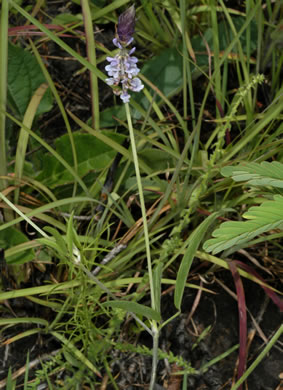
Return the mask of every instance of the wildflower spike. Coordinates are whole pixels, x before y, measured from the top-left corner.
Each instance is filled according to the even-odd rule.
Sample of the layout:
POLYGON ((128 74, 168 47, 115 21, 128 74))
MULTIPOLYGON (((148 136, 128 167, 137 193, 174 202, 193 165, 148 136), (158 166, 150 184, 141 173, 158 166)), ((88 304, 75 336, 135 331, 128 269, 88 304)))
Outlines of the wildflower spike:
POLYGON ((111 86, 117 86, 121 83, 122 90, 114 89, 114 93, 120 97, 124 103, 128 103, 130 99, 129 90, 136 92, 140 92, 144 87, 141 81, 137 76, 140 70, 137 66, 138 59, 134 56, 130 56, 135 52, 135 47, 129 50, 126 47, 132 43, 135 25, 135 9, 133 4, 128 10, 121 14, 118 20, 117 35, 113 40, 114 45, 119 48, 118 54, 114 57, 107 57, 106 59, 110 64, 106 65, 105 69, 110 77, 106 79, 106 83, 111 86))

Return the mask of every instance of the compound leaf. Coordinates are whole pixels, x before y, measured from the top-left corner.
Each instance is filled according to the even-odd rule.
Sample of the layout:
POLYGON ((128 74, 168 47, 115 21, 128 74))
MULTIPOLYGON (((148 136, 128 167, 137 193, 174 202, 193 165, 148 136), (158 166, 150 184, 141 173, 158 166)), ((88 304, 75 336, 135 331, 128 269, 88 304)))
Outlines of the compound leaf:
POLYGON ((238 182, 241 181, 247 181, 248 184, 252 186, 268 186, 280 188, 283 188, 283 164, 277 161, 269 162, 265 161, 261 163, 251 163, 241 164, 235 167, 224 167, 221 171, 222 175, 226 177, 232 177, 233 180, 238 182))
POLYGON ((231 221, 222 223, 219 228, 214 231, 212 235, 214 238, 210 239, 205 242, 203 247, 207 252, 211 252, 214 254, 237 245, 245 243, 257 236, 265 232, 275 229, 282 229, 283 225, 283 196, 279 195, 275 195, 273 200, 267 200, 259 206, 252 207, 242 216, 248 221, 231 221))

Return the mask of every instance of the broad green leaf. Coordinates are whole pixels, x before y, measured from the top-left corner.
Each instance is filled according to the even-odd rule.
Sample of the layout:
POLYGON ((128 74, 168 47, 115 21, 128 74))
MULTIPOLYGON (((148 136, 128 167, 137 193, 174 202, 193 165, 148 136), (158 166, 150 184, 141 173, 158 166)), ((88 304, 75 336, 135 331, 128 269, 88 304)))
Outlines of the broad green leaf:
MULTIPOLYGON (((141 73, 148 79, 168 98, 173 96, 181 90, 183 81, 183 59, 178 48, 170 48, 165 50, 159 55, 154 57, 143 66, 141 73)), ((206 69, 208 63, 206 55, 197 55, 197 67, 193 63, 191 66, 192 79, 197 79, 201 74, 199 68, 206 69)), ((142 92, 133 96, 136 102, 140 104, 144 109, 148 109, 149 102, 142 92)), ((138 120, 140 117, 140 113, 134 110, 132 116, 138 120)), ((163 100, 156 94, 155 102, 159 103, 163 100)), ((155 92, 149 88, 151 95, 154 96, 155 92)), ((200 42, 200 37, 196 42, 196 47, 200 42)))
POLYGON ((139 158, 140 158, 149 166, 154 170, 165 170, 173 166, 173 159, 171 155, 165 151, 155 148, 147 148, 140 151, 139 152, 139 158))
POLYGON ((190 270, 191 265, 196 252, 197 251, 202 240, 209 227, 214 221, 224 210, 220 212, 215 212, 205 219, 193 232, 187 240, 184 246, 186 247, 184 256, 180 265, 177 276, 175 292, 174 297, 174 302, 177 309, 180 309, 183 295, 188 274, 190 270))
POLYGON ((246 181, 248 185, 255 186, 268 186, 280 188, 283 188, 283 164, 277 161, 269 162, 265 162, 259 163, 251 163, 241 164, 235 167, 224 167, 221 171, 222 175, 226 177, 232 177, 232 179, 238 182, 242 181, 246 181))
MULTIPOLYGON (((89 171, 94 170, 97 172, 107 167, 112 160, 116 153, 112 148, 92 135, 88 134, 74 133, 73 136, 77 151, 78 167, 78 175, 81 177, 85 176, 89 171)), ((42 169, 37 179, 50 188, 54 188, 74 181, 74 179, 70 172, 53 156, 48 154, 42 155, 42 169)), ((73 162, 72 150, 68 134, 64 135, 55 141, 56 150, 65 161, 72 166, 73 162)), ((103 132, 107 137, 121 144, 125 137, 108 131, 107 132, 103 132)))
POLYGON ((125 301, 109 301, 102 304, 104 306, 115 308, 119 308, 125 310, 125 311, 134 313, 138 315, 141 315, 149 319, 154 319, 152 320, 160 321, 161 319, 160 314, 151 308, 140 304, 135 302, 125 301))
MULTIPOLYGON (((0 247, 4 249, 11 248, 15 246, 29 241, 27 237, 20 231, 12 227, 10 227, 0 231, 0 247)), ((33 249, 28 249, 12 255, 6 255, 5 261, 9 264, 22 264, 33 260, 35 255, 33 249)))
MULTIPOLYGON (((228 23, 226 19, 218 24, 219 46, 219 51, 224 51, 229 45, 234 38, 234 36, 228 23)), ((212 28, 208 28, 204 34, 204 39, 200 39, 201 50, 207 52, 206 43, 209 47, 213 47, 213 36, 214 32, 212 28)), ((257 25, 254 19, 250 24, 250 28, 251 34, 249 43, 251 52, 257 49, 257 25)), ((232 16, 231 18, 235 27, 236 31, 239 32, 246 20, 246 18, 241 16, 232 16)), ((239 38, 243 52, 246 53, 247 51, 247 37, 244 32, 239 38)), ((237 53, 237 44, 233 48, 233 53, 237 53)), ((193 38, 192 45, 194 45, 194 40, 197 38, 193 38)))
POLYGON ((91 0, 91 4, 95 5, 96 7, 100 7, 102 8, 106 6, 107 4, 107 0, 91 0))
POLYGON ((123 105, 116 105, 102 111, 101 114, 100 120, 102 128, 111 127, 119 124, 118 120, 123 121, 127 120, 126 119, 126 113, 125 109, 123 105))
MULTIPOLYGON (((40 85, 46 81, 38 63, 33 55, 29 52, 21 48, 11 44, 9 44, 8 57, 8 77, 7 81, 8 97, 8 103, 15 113, 22 118, 34 93, 40 85)), ((40 103, 37 111, 37 115, 47 112, 51 109, 53 100, 50 91, 47 91, 40 103)))
POLYGON ((75 15, 68 13, 63 13, 56 16, 56 17, 52 19, 51 24, 56 25, 62 25, 74 23, 81 22, 81 18, 75 15))
POLYGON ((82 364, 80 361, 75 358, 73 354, 69 353, 67 350, 63 350, 63 353, 66 360, 71 366, 72 367, 81 368, 82 364))
POLYGON ((242 216, 249 221, 232 221, 222 223, 219 228, 214 231, 212 235, 215 238, 207 240, 204 244, 203 248, 208 252, 212 252, 214 254, 237 245, 245 243, 257 236, 265 232, 275 229, 283 229, 283 196, 279 195, 275 195, 274 200, 266 201, 259 206, 252 207, 242 216))

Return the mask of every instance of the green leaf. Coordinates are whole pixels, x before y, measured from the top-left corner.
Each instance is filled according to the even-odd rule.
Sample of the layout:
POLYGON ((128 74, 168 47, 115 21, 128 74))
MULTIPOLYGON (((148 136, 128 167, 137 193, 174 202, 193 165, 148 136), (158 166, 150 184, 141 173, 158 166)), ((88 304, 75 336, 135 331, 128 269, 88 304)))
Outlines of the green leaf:
POLYGON ((165 151, 155 148, 147 148, 140 151, 139 152, 139 158, 140 158, 149 166, 154 170, 165 170, 173 166, 173 159, 171 155, 165 151))
POLYGON ((94 6, 102 8, 105 7, 107 4, 107 0, 91 0, 91 4, 96 5, 94 6))
POLYGON ((89 369, 101 378, 101 374, 93 364, 93 363, 89 361, 79 349, 69 340, 65 338, 62 334, 58 332, 52 331, 51 334, 65 345, 72 354, 74 355, 75 359, 79 360, 80 361, 89 369))
MULTIPOLYGON (((46 226, 45 228, 44 226, 44 230, 49 233, 53 236, 57 245, 57 248, 55 244, 55 246, 57 250, 60 254, 65 256, 69 254, 65 240, 63 237, 57 230, 50 226, 46 226)), ((50 239, 48 240, 51 242, 52 242, 50 239)))
POLYGON ((102 305, 107 307, 118 308, 125 310, 125 311, 134 313, 138 315, 141 315, 149 319, 154 319, 152 320, 160 321, 161 319, 160 314, 151 308, 140 304, 135 302, 123 301, 109 301, 102 304, 102 305))
POLYGON ((180 310, 181 303, 184 291, 187 278, 193 259, 198 248, 206 232, 209 227, 214 221, 224 210, 220 212, 215 212, 205 219, 193 232, 187 240, 184 246, 187 247, 185 253, 178 271, 175 292, 174 297, 174 301, 176 308, 180 310))
MULTIPOLYGON (((19 47, 9 44, 8 51, 8 77, 7 81, 8 95, 8 103, 15 113, 22 118, 34 93, 40 85, 46 81, 38 63, 33 55, 29 52, 19 47)), ((37 115, 47 112, 51 109, 53 99, 50 91, 47 91, 41 101, 37 111, 37 115)))
MULTIPOLYGON (((170 98, 180 91, 183 81, 183 59, 178 48, 170 48, 165 50, 157 56, 154 57, 143 66, 141 73, 153 83, 166 97, 170 98)), ((192 63, 191 69, 192 79, 194 80, 198 78, 201 74, 198 67, 206 69, 208 63, 207 56, 201 55, 197 55, 197 67, 192 63)), ((148 109, 149 103, 146 97, 141 93, 134 95, 135 101, 141 105, 144 109, 148 109)), ((136 111, 133 111, 132 116, 136 119, 140 119, 140 113, 136 111)), ((199 36, 195 43, 197 50, 201 41, 199 36)), ((160 103, 162 99, 158 96, 156 96, 156 102, 160 103)), ((149 88, 151 95, 154 96, 154 91, 149 88)))
POLYGON ((118 118, 121 122, 126 120, 126 112, 123 106, 119 105, 115 105, 102 111, 100 119, 101 125, 102 128, 111 127, 116 125, 120 122, 117 121, 118 118))
POLYGON ((49 324, 47 320, 37 317, 19 317, 15 318, 6 318, 0 319, 0 326, 6 325, 10 325, 10 326, 14 325, 25 324, 39 324, 47 328, 49 324))
POLYGON ((63 13, 56 16, 56 17, 52 19, 51 24, 56 25, 62 25, 74 23, 81 22, 81 18, 75 15, 68 13, 63 13))
POLYGON ((156 308, 159 313, 160 313, 161 309, 161 282, 163 267, 163 263, 160 261, 156 266, 153 272, 153 278, 154 292, 156 308))
POLYGON ((232 221, 222 223, 219 228, 214 231, 212 235, 214 238, 205 242, 203 247, 207 252, 211 252, 214 254, 237 245, 245 243, 257 236, 265 232, 275 229, 283 229, 283 196, 279 195, 275 195, 274 200, 266 201, 259 206, 252 207, 242 216, 250 221, 232 221))
MULTIPOLYGON (((18 245, 29 241, 27 237, 20 231, 12 227, 10 227, 0 231, 0 247, 4 249, 12 248, 18 245)), ((8 264, 22 264, 33 260, 35 255, 33 249, 29 249, 12 255, 7 255, 6 253, 5 259, 8 264)))
MULTIPOLYGON (((91 170, 100 171, 109 165, 116 153, 112 148, 92 135, 88 134, 74 133, 73 136, 77 151, 78 167, 78 174, 81 178, 91 171, 91 170)), ((54 188, 74 181, 73 175, 53 156, 45 153, 42 157, 42 169, 36 180, 40 181, 50 188, 54 188)), ((55 142, 56 150, 65 161, 73 167, 73 156, 69 136, 66 134, 59 138, 55 142)), ((124 140, 125 137, 108 131, 106 132, 101 132, 106 135, 109 139, 113 140, 121 144, 124 140)))
POLYGON ((71 366, 72 367, 81 368, 82 364, 80 361, 75 358, 73 354, 69 353, 67 350, 63 350, 63 353, 66 360, 71 366))
POLYGON ((6 390, 14 390, 16 386, 16 380, 12 380, 12 370, 10 365, 8 372, 7 380, 6 385, 6 390))
POLYGON ((283 188, 283 164, 277 161, 269 162, 265 162, 259 163, 251 163, 241 164, 235 167, 224 167, 221 171, 222 175, 226 177, 231 177, 235 182, 245 181, 252 186, 268 186, 280 188, 283 188))
MULTIPOLYGON (((234 35, 226 19, 218 24, 219 48, 220 51, 225 51, 234 38, 234 35)), ((201 50, 207 52, 206 44, 209 47, 213 47, 213 36, 214 32, 212 28, 208 28, 204 34, 204 38, 201 38, 201 50)), ((251 34, 249 43, 250 47, 250 51, 253 52, 257 47, 257 24, 255 20, 251 20, 250 27, 251 34)), ((238 33, 246 21, 246 18, 242 16, 232 16, 231 18, 235 27, 235 28, 238 33)), ((240 43, 244 53, 247 53, 247 37, 245 33, 244 33, 239 37, 240 43)), ((237 45, 234 45, 233 52, 236 53, 237 51, 237 45)), ((192 43, 193 44, 196 38, 193 38, 192 43)))

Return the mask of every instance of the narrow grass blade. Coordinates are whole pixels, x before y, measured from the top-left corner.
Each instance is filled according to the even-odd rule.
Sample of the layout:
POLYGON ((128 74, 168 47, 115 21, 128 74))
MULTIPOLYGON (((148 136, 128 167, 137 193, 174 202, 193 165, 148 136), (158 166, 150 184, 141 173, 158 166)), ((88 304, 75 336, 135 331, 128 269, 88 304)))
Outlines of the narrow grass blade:
POLYGON ((133 314, 141 315, 149 319, 152 319, 156 321, 160 321, 161 319, 160 314, 156 311, 146 306, 136 303, 138 302, 124 301, 110 301, 103 303, 102 306, 117 308, 119 308, 128 312, 135 313, 133 314))
POLYGON ((21 317, 19 318, 8 318, 0 319, 0 326, 3 325, 9 325, 28 324, 39 324, 45 327, 47 327, 49 322, 41 318, 29 317, 21 317))
POLYGON ((231 389, 232 390, 237 390, 239 387, 248 377, 253 371, 267 355, 271 348, 272 348, 283 333, 283 325, 281 325, 277 331, 263 350, 256 359, 250 366, 246 371, 242 377, 235 383, 231 389))
POLYGON ((77 53, 68 45, 55 34, 43 25, 36 19, 29 14, 21 7, 12 0, 10 0, 11 5, 23 16, 28 20, 34 25, 36 26, 43 32, 53 41, 57 44, 63 49, 67 51, 69 54, 75 58, 83 65, 88 69, 95 73, 97 77, 103 81, 104 81, 106 77, 107 76, 103 73, 96 67, 91 64, 84 58, 77 53))
POLYGON ((264 283, 264 279, 254 270, 249 266, 240 261, 235 260, 235 262, 238 266, 246 271, 250 274, 254 276, 262 282, 261 286, 264 290, 265 292, 273 302, 273 303, 277 305, 281 312, 283 312, 283 299, 278 296, 273 290, 266 285, 264 283))
MULTIPOLYGON (((16 180, 21 180, 23 173, 24 164, 25 160, 27 145, 28 145, 29 133, 22 127, 20 130, 19 139, 18 139, 16 155, 15 168, 15 172, 16 180)), ((23 121, 23 126, 25 126, 28 128, 31 128, 38 107, 48 87, 48 85, 44 83, 37 89, 31 99, 24 116, 23 121)), ((19 193, 19 188, 15 189, 14 199, 15 203, 18 203, 19 193)))
MULTIPOLYGON (((246 357, 247 335, 247 314, 245 298, 245 294, 241 278, 234 262, 232 260, 229 265, 234 281, 236 287, 238 304, 239 320, 239 362, 238 366, 237 379, 239 379, 243 374, 245 369, 246 361, 246 357)), ((242 387, 239 388, 242 389, 242 387)))
POLYGON ((86 357, 72 342, 68 340, 61 334, 54 331, 50 333, 57 339, 64 345, 65 345, 70 352, 74 354, 75 357, 79 360, 87 367, 98 376, 101 378, 101 375, 97 368, 89 361, 86 357))
MULTIPOLYGON (((96 57, 96 48, 92 23, 91 13, 89 4, 88 0, 81 0, 82 11, 84 20, 86 39, 86 43, 88 59, 91 65, 92 64, 95 68, 97 64, 96 57)), ((96 129, 94 130, 99 130, 99 117, 100 113, 99 108, 99 98, 98 79, 95 73, 90 71, 90 89, 91 93, 92 115, 92 126, 96 129)))
POLYGON ((215 212, 205 219, 193 232, 187 241, 187 247, 181 264, 177 275, 176 286, 174 298, 175 307, 180 310, 181 304, 182 299, 185 287, 186 281, 193 259, 200 244, 208 228, 221 213, 222 212, 215 212))
POLYGON ((30 353, 28 349, 26 363, 26 367, 24 379, 24 390, 27 390, 28 388, 28 381, 29 371, 29 367, 30 355, 29 357, 30 353))
POLYGON ((8 23, 9 13, 9 1, 3 1, 1 7, 0 32, 0 70, 1 68, 0 77, 0 191, 6 187, 6 180, 2 177, 6 176, 6 140, 5 135, 6 117, 5 113, 6 109, 7 91, 7 81, 8 47, 8 29, 9 21, 8 23))
POLYGON ((6 384, 6 390, 14 390, 16 386, 16 380, 15 382, 12 378, 12 371, 11 367, 9 367, 7 379, 6 384))

